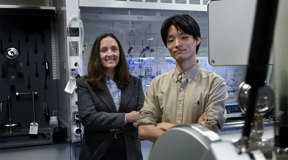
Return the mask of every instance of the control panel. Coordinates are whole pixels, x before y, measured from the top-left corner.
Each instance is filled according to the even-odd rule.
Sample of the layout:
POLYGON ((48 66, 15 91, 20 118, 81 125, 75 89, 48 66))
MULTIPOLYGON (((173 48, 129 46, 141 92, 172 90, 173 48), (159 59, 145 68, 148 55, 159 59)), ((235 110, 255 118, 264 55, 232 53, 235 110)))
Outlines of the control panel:
POLYGON ((239 106, 237 101, 235 100, 227 100, 225 103, 225 108, 227 112, 227 118, 231 118, 244 117, 245 114, 242 112, 239 106))

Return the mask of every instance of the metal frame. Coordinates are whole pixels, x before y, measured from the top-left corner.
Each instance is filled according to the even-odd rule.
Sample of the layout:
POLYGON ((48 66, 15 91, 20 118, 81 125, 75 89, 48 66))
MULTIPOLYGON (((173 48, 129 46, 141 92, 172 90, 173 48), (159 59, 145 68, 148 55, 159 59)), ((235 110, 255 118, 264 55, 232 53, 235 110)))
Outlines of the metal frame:
MULTIPOLYGON (((128 15, 110 14, 96 14, 82 13, 81 16, 85 21, 106 20, 104 21, 109 20, 126 21, 141 21, 158 22, 162 22, 169 17, 167 16, 154 16, 136 15, 128 15)), ((198 23, 201 24, 207 23, 207 21, 205 19, 201 18, 196 18, 198 23)))
POLYGON ((184 11, 182 10, 191 11, 207 11, 207 5, 203 5, 203 0, 200 0, 200 4, 198 5, 193 4, 189 4, 189 0, 186 0, 186 4, 179 4, 175 3, 175 0, 172 0, 172 3, 161 3, 160 0, 157 1, 157 3, 155 2, 146 2, 143 0, 141 1, 143 2, 134 2, 129 0, 125 1, 104 0, 92 0, 94 1, 88 0, 79 0, 79 6, 82 7, 94 7, 113 8, 118 8, 137 9, 148 9, 167 10, 179 10, 184 11))

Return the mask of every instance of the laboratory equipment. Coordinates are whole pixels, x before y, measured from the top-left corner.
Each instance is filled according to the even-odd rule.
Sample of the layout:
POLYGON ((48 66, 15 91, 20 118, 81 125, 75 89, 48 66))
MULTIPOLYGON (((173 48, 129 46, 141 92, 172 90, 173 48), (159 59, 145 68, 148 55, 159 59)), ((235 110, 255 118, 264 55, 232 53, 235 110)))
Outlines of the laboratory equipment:
POLYGON ((31 95, 32 99, 32 105, 33 119, 33 123, 35 123, 36 125, 37 121, 36 123, 36 118, 35 103, 35 99, 38 95, 37 91, 32 91, 34 92, 16 92, 16 96, 17 100, 19 100, 21 95, 31 95))
POLYGON ((58 121, 57 116, 54 115, 55 112, 57 112, 57 111, 53 111, 53 116, 50 117, 50 122, 49 120, 50 128, 50 138, 52 141, 53 133, 54 129, 57 127, 58 127, 58 121))
MULTIPOLYGON (((263 0, 256 1, 254 24, 252 35, 247 72, 245 82, 241 84, 238 99, 241 110, 245 112, 245 124, 242 130, 242 134, 237 134, 238 137, 232 136, 234 140, 224 138, 230 134, 217 134, 198 125, 184 125, 174 127, 167 131, 157 140, 152 149, 150 159, 191 159, 214 160, 219 159, 223 160, 227 159, 248 160, 283 160, 288 158, 287 150, 288 146, 287 133, 287 110, 286 100, 287 94, 286 83, 278 83, 285 82, 288 73, 286 67, 282 67, 288 62, 282 58, 286 57, 287 45, 282 45, 286 42, 288 35, 286 28, 288 21, 288 13, 286 10, 288 2, 284 0, 275 1, 263 0), (274 40, 274 66, 282 64, 281 68, 276 68, 274 72, 276 80, 274 91, 276 92, 275 97, 272 89, 265 83, 267 70, 269 62, 270 50, 272 47, 273 38, 274 40), (276 107, 274 127, 263 128, 263 116, 272 109, 275 104, 276 107), (191 143, 186 143, 188 141, 191 143)), ((216 6, 221 5, 225 1, 211 1, 209 5, 216 6)), ((232 0, 226 3, 231 4, 232 0)))
MULTIPOLYGON (((35 5, 39 4, 44 5, 30 10, 17 9, 22 11, 13 11, 17 13, 37 14, 32 21, 26 20, 20 23, 14 22, 18 28, 25 28, 18 33, 13 28, 9 29, 5 26, 6 19, 1 19, 1 27, 4 26, 4 33, 1 38, 2 42, 0 48, 6 49, 8 43, 13 43, 19 50, 22 55, 18 56, 19 61, 26 64, 23 70, 23 79, 16 78, 16 89, 24 91, 38 90, 39 94, 38 105, 46 102, 46 93, 51 111, 57 108, 59 109, 58 115, 60 130, 66 130, 67 133, 66 140, 73 143, 68 146, 79 145, 77 142, 81 141, 82 130, 81 125, 74 123, 75 119, 74 113, 77 113, 77 98, 75 92, 75 82, 77 75, 85 76, 86 62, 87 58, 81 56, 88 56, 93 42, 99 33, 108 32, 115 32, 116 35, 121 38, 121 43, 134 42, 128 45, 122 45, 127 52, 132 45, 131 55, 137 59, 132 61, 131 70, 137 76, 141 75, 145 78, 145 70, 147 79, 146 86, 149 85, 150 67, 152 68, 151 74, 151 78, 160 74, 166 72, 166 66, 165 57, 169 55, 166 48, 158 42, 160 35, 151 33, 151 30, 157 33, 162 22, 168 17, 173 14, 186 13, 192 15, 200 25, 203 32, 207 31, 207 0, 195 0, 151 1, 126 1, 110 0, 114 3, 106 0, 81 0, 77 1, 63 0, 51 0, 23 1, 10 0, 5 2, 10 3, 27 5, 33 1, 35 5), (152 55, 155 60, 151 67, 149 60, 144 59, 138 63, 137 57, 145 45, 155 49, 152 55), (50 65, 51 77, 44 73, 44 66, 42 66, 43 53, 50 65), (63 91, 68 82, 71 89, 71 94, 63 91), (35 77, 35 63, 38 63, 38 78, 35 77), (85 25, 85 46, 83 43, 84 27, 85 25), (39 22, 43 22, 45 18, 45 25, 41 26, 39 22), (138 64, 142 65, 142 70, 138 69, 138 64), (116 21, 121 21, 121 24, 113 24, 116 21), (125 34, 131 34, 130 40, 125 34), (83 54, 87 47, 87 54, 83 54), (44 18, 43 14, 50 15, 44 18), (41 18, 37 19, 39 12, 41 18), (140 44, 143 39, 144 45, 140 44), (22 27, 23 24, 27 24, 27 26, 22 27), (114 26, 111 30, 111 23, 114 26), (145 65, 140 63, 145 61, 145 65), (84 63, 80 64, 83 59, 84 63), (51 99, 56 101, 49 101, 51 99), (151 39, 152 35, 154 40, 151 39)), ((42 106, 39 115, 37 111, 37 120, 42 121, 39 126, 49 127, 49 121, 44 119, 42 106)), ((2 68, 2 80, 10 78, 12 74, 9 70, 7 65, 1 61, 6 66, 2 68)), ((205 38, 200 45, 207 47, 205 38)), ((25 106, 25 101, 21 101, 21 105, 25 106)), ((71 153, 70 157, 74 158, 74 153, 71 153)), ((7 91, 4 85, 5 94, 11 89, 7 91)), ((26 104, 30 107, 30 101, 26 104)), ((151 58, 146 54, 146 58, 151 58)), ((6 146, 1 144, 1 148, 6 146)), ((1 14, 4 9, 1 8, 1 14)))
POLYGON ((12 127, 19 126, 22 124, 12 124, 12 120, 11 105, 11 97, 9 96, 7 96, 7 99, 0 102, 0 112, 2 112, 3 103, 7 102, 5 103, 9 104, 7 105, 9 118, 9 123, 7 124, 2 125, 5 127, 6 127, 10 128, 9 129, 10 134, 11 133, 13 132, 12 127))

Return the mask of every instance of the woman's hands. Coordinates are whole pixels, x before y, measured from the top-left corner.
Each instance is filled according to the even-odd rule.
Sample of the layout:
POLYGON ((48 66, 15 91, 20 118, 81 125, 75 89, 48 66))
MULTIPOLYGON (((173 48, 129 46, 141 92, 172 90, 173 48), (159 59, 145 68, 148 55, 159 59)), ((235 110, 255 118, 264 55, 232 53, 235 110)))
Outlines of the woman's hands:
POLYGON ((136 122, 138 120, 139 116, 139 112, 137 111, 130 111, 132 112, 128 113, 125 114, 126 118, 126 123, 132 122, 136 122))

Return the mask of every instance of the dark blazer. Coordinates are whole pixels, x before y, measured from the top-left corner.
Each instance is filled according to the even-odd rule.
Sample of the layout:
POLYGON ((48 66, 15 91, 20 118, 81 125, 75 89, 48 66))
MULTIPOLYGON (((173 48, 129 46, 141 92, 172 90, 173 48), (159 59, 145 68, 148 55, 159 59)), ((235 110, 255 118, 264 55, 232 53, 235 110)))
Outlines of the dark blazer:
MULTIPOLYGON (((125 123, 125 113, 128 113, 132 111, 139 111, 143 107, 144 97, 141 79, 132 76, 129 86, 125 89, 121 89, 121 100, 119 108, 119 112, 117 112, 114 102, 108 88, 104 90, 97 90, 92 88, 84 77, 81 77, 77 79, 78 108, 80 120, 84 128, 84 137, 82 141, 82 144, 80 156, 79 160, 88 160, 92 159, 92 157, 96 150, 102 152, 103 152, 103 148, 107 148, 111 144, 106 140, 112 137, 111 131, 124 131, 124 135, 126 147, 127 159, 130 160, 141 160, 143 159, 141 150, 141 146, 137 128, 131 123, 125 123)), ((104 155, 105 151, 104 152, 99 155, 104 155)))

